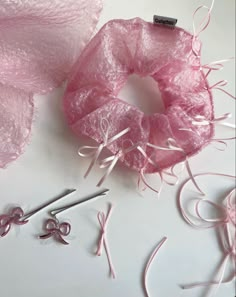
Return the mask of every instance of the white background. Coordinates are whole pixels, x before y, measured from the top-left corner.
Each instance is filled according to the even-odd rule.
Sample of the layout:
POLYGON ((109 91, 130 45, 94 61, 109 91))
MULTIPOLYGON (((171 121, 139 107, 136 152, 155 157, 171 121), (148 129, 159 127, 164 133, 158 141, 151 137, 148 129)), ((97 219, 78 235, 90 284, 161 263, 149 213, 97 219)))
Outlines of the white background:
MULTIPOLYGON (((148 280, 150 296, 169 297, 198 297, 205 296, 205 290, 200 288, 184 292, 179 285, 200 281, 212 280, 215 276, 215 271, 223 256, 219 247, 215 231, 211 230, 196 231, 186 224, 179 214, 176 203, 177 187, 166 186, 159 199, 149 190, 140 193, 136 186, 137 175, 129 171, 116 168, 104 186, 111 188, 109 196, 65 213, 61 217, 70 221, 73 227, 69 246, 62 246, 51 240, 41 242, 36 236, 42 233, 42 221, 47 213, 43 212, 32 218, 28 225, 12 230, 7 237, 0 239, 0 297, 144 297, 141 280, 144 267, 148 257, 153 249, 165 235, 169 240, 161 250, 151 268, 148 280), (94 256, 99 230, 96 214, 100 210, 107 210, 107 201, 111 201, 116 205, 109 224, 108 237, 111 252, 118 278, 114 280, 109 278, 106 256, 98 257, 94 256)), ((91 193, 102 173, 99 169, 95 169, 89 178, 84 182, 83 175, 89 161, 80 159, 77 155, 78 147, 83 143, 74 136, 66 125, 61 106, 63 92, 61 88, 46 97, 35 96, 36 111, 32 137, 24 155, 6 169, 0 171, 0 214, 11 204, 21 205, 26 211, 51 198, 66 188, 74 187, 78 188, 78 193, 71 197, 70 201, 75 200, 87 193, 91 193)), ((211 1, 187 0, 137 0, 133 1, 121 0, 106 0, 98 28, 112 18, 130 18, 138 16, 148 21, 152 20, 153 14, 172 16, 178 18, 178 25, 190 31, 192 30, 192 12, 201 4, 209 5, 211 1)), ((210 25, 201 36, 203 43, 203 63, 209 62, 233 56, 235 51, 235 0, 216 0, 210 25)), ((194 173, 212 171, 234 174, 234 143, 229 141, 226 152, 219 152, 212 145, 190 160, 194 173)), ((233 187, 233 181, 222 178, 210 178, 198 180, 213 200, 219 202, 227 191, 233 187)), ((234 101, 219 91, 214 91, 216 117, 231 111, 233 116, 229 121, 233 123, 235 118, 234 109, 234 101)), ((210 78, 211 84, 225 78, 230 83, 225 89, 234 94, 235 71, 233 62, 225 65, 224 70, 214 73, 210 78)), ((128 84, 121 96, 134 102, 135 96, 144 96, 138 99, 148 100, 148 94, 135 92, 128 84)), ((220 286, 216 297, 234 297, 234 283, 220 286)), ((233 135, 233 130, 222 129, 217 132, 217 137, 233 135)), ((195 192, 189 192, 187 197, 197 196, 195 192)), ((65 200, 57 204, 64 204, 65 200)))

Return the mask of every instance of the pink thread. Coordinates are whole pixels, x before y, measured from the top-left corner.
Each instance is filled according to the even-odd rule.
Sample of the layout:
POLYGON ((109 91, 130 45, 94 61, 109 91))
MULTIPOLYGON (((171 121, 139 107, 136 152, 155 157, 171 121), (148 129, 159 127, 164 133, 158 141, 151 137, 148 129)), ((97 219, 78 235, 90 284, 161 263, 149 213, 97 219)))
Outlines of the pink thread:
POLYGON ((164 237, 158 245, 154 250, 147 263, 144 271, 143 280, 144 289, 146 297, 149 297, 150 295, 148 291, 147 284, 147 278, 150 267, 155 258, 155 257, 162 246, 167 240, 167 237, 164 237))
MULTIPOLYGON (((235 217, 236 211, 236 201, 233 202, 232 200, 235 196, 236 188, 230 191, 230 192, 225 198, 222 205, 219 205, 209 200, 205 199, 195 199, 195 204, 194 209, 195 213, 195 217, 201 223, 196 223, 191 219, 192 215, 188 215, 184 209, 182 205, 182 194, 185 187, 191 179, 188 179, 182 186, 179 193, 178 200, 179 208, 182 215, 186 222, 192 226, 192 227, 200 229, 205 228, 214 228, 218 227, 220 233, 223 250, 223 259, 220 266, 218 273, 219 276, 217 281, 204 282, 183 286, 183 289, 189 289, 201 286, 208 286, 217 285, 215 292, 218 290, 219 286, 223 283, 227 283, 233 280, 236 275, 236 270, 229 279, 225 280, 224 281, 224 277, 227 265, 231 258, 233 264, 236 262, 236 240, 235 233, 236 221, 235 217), (205 218, 201 213, 200 206, 204 204, 212 206, 222 214, 217 218, 212 219, 210 218, 205 218), (230 227, 233 227, 233 234, 231 234, 230 227)), ((195 177, 202 176, 220 176, 229 178, 236 179, 236 177, 231 175, 216 173, 203 173, 195 175, 195 177)))
POLYGON ((3 237, 7 235, 11 228, 11 226, 12 224, 21 225, 28 223, 28 220, 24 220, 24 211, 19 207, 15 207, 7 214, 0 215, 0 236, 3 237))
POLYGON ((38 237, 41 239, 47 239, 51 237, 53 237, 59 242, 65 245, 66 245, 70 244, 66 241, 65 241, 63 237, 69 235, 71 230, 71 226, 70 224, 66 222, 60 223, 59 222, 57 219, 48 219, 45 223, 45 231, 47 231, 47 233, 38 237))
POLYGON ((113 210, 113 205, 109 205, 109 209, 107 215, 107 216, 103 213, 105 212, 99 212, 97 216, 101 229, 101 233, 96 254, 97 256, 101 256, 102 252, 103 245, 106 253, 111 275, 114 279, 116 278, 116 274, 115 271, 110 254, 109 247, 107 242, 106 233, 107 225, 110 218, 111 214, 113 210))
POLYGON ((35 0, 16 0, 12 1, 6 0, 0 0, 0 34, 1 38, 0 49, 1 64, 0 83, 0 125, 1 129, 0 138, 0 168, 4 168, 8 164, 19 157, 22 153, 27 142, 28 143, 31 132, 34 110, 33 93, 43 94, 48 93, 60 85, 67 77, 74 63, 89 40, 94 30, 98 20, 102 6, 102 0, 45 0, 41 1, 35 0))

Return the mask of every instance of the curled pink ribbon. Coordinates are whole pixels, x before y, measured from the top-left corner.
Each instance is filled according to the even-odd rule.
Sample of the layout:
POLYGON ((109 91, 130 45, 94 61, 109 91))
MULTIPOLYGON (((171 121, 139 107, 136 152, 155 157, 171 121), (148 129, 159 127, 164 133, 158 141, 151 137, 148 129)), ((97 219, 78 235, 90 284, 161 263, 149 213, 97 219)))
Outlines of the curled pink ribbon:
POLYGON ((231 94, 223 89, 222 87, 226 86, 229 83, 225 80, 222 80, 218 82, 211 86, 206 89, 210 90, 215 89, 219 90, 223 92, 233 99, 236 100, 236 97, 231 94))
POLYGON ((199 68, 202 69, 206 69, 207 71, 207 73, 205 75, 206 79, 212 71, 217 71, 223 69, 224 67, 223 63, 231 61, 235 59, 234 57, 230 57, 232 58, 224 59, 212 62, 208 64, 203 65, 199 68))
POLYGON ((167 237, 164 237, 158 245, 154 250, 149 259, 147 263, 144 271, 143 282, 144 289, 146 297, 148 297, 150 296, 148 291, 147 284, 147 278, 150 267, 152 263, 160 249, 167 240, 167 237))
MULTIPOLYGON (((145 162, 143 167, 140 171, 139 173, 138 184, 139 189, 142 181, 145 186, 144 191, 146 187, 160 195, 163 188, 164 183, 169 184, 167 185, 173 186, 177 185, 179 182, 179 178, 177 174, 175 173, 175 169, 176 165, 172 166, 169 170, 163 170, 157 173, 161 180, 159 189, 157 189, 150 185, 150 184, 147 180, 144 173, 146 165, 149 163, 155 167, 158 168, 158 164, 152 160, 152 157, 148 157, 145 151, 139 146, 137 148, 145 158, 145 162)), ((154 148, 157 148, 157 146, 153 146, 152 144, 148 143, 147 142, 147 146, 154 148)), ((182 173, 183 169, 182 165, 182 169, 180 173, 182 173)), ((162 147, 158 147, 162 149, 164 148, 162 147)), ((180 163, 183 165, 183 162, 180 163)))
POLYGON ((109 266, 110 270, 110 273, 113 278, 117 277, 116 276, 115 270, 113 265, 112 262, 106 236, 106 231, 107 225, 111 215, 113 209, 113 205, 110 205, 109 208, 107 215, 104 214, 104 212, 99 212, 97 216, 101 229, 101 233, 96 254, 97 256, 101 256, 102 252, 103 245, 106 253, 109 266))
POLYGON ((67 77, 72 67, 90 38, 98 21, 102 6, 102 0, 46 0, 42 1, 34 0, 16 0, 12 1, 6 0, 0 0, 0 60, 1 64, 0 83, 0 125, 1 129, 0 138, 0 168, 3 168, 22 154, 25 145, 28 141, 30 135, 34 112, 33 93, 45 94, 60 86, 67 77))
MULTIPOLYGON (((194 185, 199 192, 204 196, 204 192, 201 190, 196 181, 193 174, 189 163, 189 159, 185 151, 180 147, 178 145, 175 139, 171 138, 170 137, 167 141, 167 147, 157 146, 150 143, 147 143, 147 146, 157 150, 176 151, 180 152, 183 154, 184 160, 182 163, 184 163, 188 173, 194 185)), ((172 173, 174 170, 174 168, 176 165, 172 168, 172 173)), ((173 177, 175 177, 175 174, 173 174, 173 177)), ((178 183, 178 179, 176 182, 178 183)))
MULTIPOLYGON (((227 205, 224 207, 206 199, 201 199, 199 198, 195 199, 196 203, 194 208, 195 212, 195 217, 204 223, 200 225, 195 223, 191 218, 192 217, 188 215, 183 206, 182 200, 183 192, 184 191, 186 186, 191 180, 190 178, 184 182, 180 189, 178 197, 178 201, 179 209, 181 213, 182 216, 188 224, 195 228, 210 228, 218 226, 219 224, 221 225, 229 222, 229 219, 232 218, 232 213, 235 208, 234 209, 235 205, 232 202, 232 197, 235 193, 235 189, 232 190, 226 197, 223 202, 227 205), (200 206, 204 203, 210 205, 214 207, 222 212, 222 217, 218 218, 214 220, 210 220, 202 217, 200 211, 200 206)), ((202 173, 194 175, 194 179, 195 178, 203 176, 217 176, 229 178, 236 180, 236 177, 231 175, 216 173, 208 172, 210 173, 202 173)))
POLYGON ((70 244, 62 238, 69 235, 71 230, 71 226, 70 224, 66 222, 60 223, 59 222, 57 219, 48 219, 45 223, 45 231, 47 231, 47 233, 38 237, 41 239, 47 239, 51 237, 55 238, 57 241, 65 245, 66 245, 70 244))
POLYGON ((210 8, 204 5, 201 6, 197 8, 193 14, 193 33, 192 46, 192 50, 194 54, 198 57, 200 54, 200 49, 196 46, 198 37, 202 32, 206 30, 206 29, 210 23, 211 17, 211 13, 214 6, 215 0, 213 0, 211 4, 210 8), (198 12, 203 9, 207 9, 207 15, 202 19, 198 28, 196 28, 195 22, 195 18, 198 12))
POLYGON ((12 223, 13 224, 18 225, 23 225, 29 222, 27 221, 29 220, 24 220, 24 211, 19 207, 15 207, 7 214, 0 215, 0 236, 3 237, 7 235, 11 228, 12 223))
POLYGON ((103 140, 99 145, 95 146, 82 146, 79 150, 78 152, 79 156, 87 158, 88 157, 92 157, 91 163, 90 164, 84 176, 86 178, 89 174, 93 167, 96 163, 103 149, 111 144, 115 141, 117 140, 130 131, 130 128, 127 128, 118 133, 111 137, 110 136, 110 127, 109 123, 107 119, 102 119, 100 122, 100 131, 102 132, 103 140))
MULTIPOLYGON (((193 227, 198 229, 207 228, 215 228, 217 227, 220 232, 220 238, 222 243, 223 255, 223 259, 221 263, 220 267, 218 271, 218 281, 202 282, 183 286, 183 289, 189 289, 201 286, 208 286, 217 285, 215 292, 222 283, 227 283, 232 281, 236 277, 236 273, 235 268, 231 277, 225 280, 224 281, 224 277, 227 265, 231 259, 234 266, 236 263, 236 239, 235 235, 236 229, 236 203, 235 198, 236 188, 230 191, 230 192, 225 198, 222 205, 218 204, 206 199, 195 199, 195 207, 194 205, 195 217, 199 223, 197 223, 192 219, 192 215, 188 215, 183 206, 182 201, 182 194, 185 187, 191 179, 188 179, 182 186, 179 193, 178 200, 179 208, 182 215, 186 222, 193 227), (220 213, 219 217, 213 219, 204 217, 201 212, 201 206, 204 205, 211 206, 220 213)), ((215 173, 203 173, 195 175, 195 177, 204 176, 219 176, 229 178, 236 179, 236 177, 230 175, 215 173)))
POLYGON ((236 262, 236 245, 235 236, 231 235, 228 227, 228 223, 223 226, 222 236, 221 234, 221 239, 223 247, 223 258, 221 262, 221 264, 218 270, 218 281, 201 282, 193 284, 187 285, 182 286, 183 289, 190 289, 203 286, 206 287, 216 285, 215 292, 218 290, 220 285, 228 283, 234 280, 236 276, 235 266, 236 262), (224 280, 225 270, 226 272, 227 265, 230 260, 232 260, 234 270, 232 274, 229 278, 224 280))

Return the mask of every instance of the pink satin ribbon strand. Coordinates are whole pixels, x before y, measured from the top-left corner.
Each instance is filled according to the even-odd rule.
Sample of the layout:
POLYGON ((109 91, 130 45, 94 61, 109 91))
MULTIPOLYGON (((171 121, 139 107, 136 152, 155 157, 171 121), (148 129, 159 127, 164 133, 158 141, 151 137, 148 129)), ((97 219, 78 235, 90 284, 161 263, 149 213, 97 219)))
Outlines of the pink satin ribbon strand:
POLYGON ((117 153, 104 159, 100 161, 100 168, 103 169, 107 168, 106 172, 102 178, 100 180, 97 185, 97 187, 99 187, 104 183, 107 178, 111 173, 118 161, 124 157, 127 154, 131 152, 136 149, 137 149, 138 145, 139 144, 130 144, 132 145, 126 148, 124 146, 124 142, 123 145, 117 152, 117 153))
POLYGON ((164 244, 167 240, 167 237, 164 237, 154 250, 149 259, 146 265, 143 276, 143 282, 144 290, 146 297, 148 297, 150 296, 147 285, 147 279, 149 270, 156 256, 160 249, 164 244))
MULTIPOLYGON (((200 225, 195 223, 191 218, 192 216, 188 215, 183 206, 182 200, 183 192, 188 184, 191 180, 191 178, 188 178, 182 185, 179 192, 178 197, 178 204, 180 212, 182 216, 188 224, 195 228, 199 229, 206 228, 211 228, 224 224, 226 219, 228 223, 228 216, 226 216, 227 211, 226 208, 220 205, 220 206, 213 202, 206 199, 197 198, 195 199, 197 204, 195 204, 195 208, 194 208, 196 216, 194 216, 202 222, 203 218, 197 215, 201 212, 199 210, 200 204, 205 203, 207 203, 211 205, 216 206, 217 209, 221 209, 224 213, 223 217, 218 219, 214 222, 204 219, 204 223, 204 224, 200 225)), ((209 173, 205 173, 195 174, 194 177, 195 178, 203 176, 217 176, 229 178, 236 180, 235 176, 225 174, 208 172, 209 173)), ((234 188, 226 197, 224 200, 227 205, 227 202, 232 196, 235 190, 234 188)))
POLYGON ((196 181, 192 172, 187 155, 183 149, 178 146, 175 139, 171 138, 170 137, 167 141, 167 146, 165 147, 158 146, 148 143, 147 142, 147 146, 148 146, 155 149, 160 150, 174 151, 178 151, 182 153, 184 155, 185 159, 183 162, 184 163, 188 173, 192 181, 196 188, 200 193, 200 194, 204 196, 205 195, 203 191, 201 190, 196 181))
POLYGON ((99 212, 97 216, 101 229, 100 240, 99 238, 98 245, 96 255, 99 256, 103 255, 102 254, 102 249, 104 245, 104 247, 106 254, 110 270, 110 275, 111 273, 112 278, 116 279, 116 275, 114 267, 112 261, 106 236, 107 226, 108 223, 114 207, 111 203, 111 205, 109 205, 109 209, 107 214, 106 216, 104 212, 99 212))
MULTIPOLYGON (((220 236, 222 244, 223 251, 223 258, 217 274, 218 281, 202 282, 183 286, 183 289, 190 289, 201 286, 209 286, 216 285, 215 292, 218 290, 219 286, 223 283, 229 283, 234 279, 236 275, 236 271, 234 271, 231 277, 227 279, 224 279, 225 274, 228 262, 232 259, 233 266, 236 262, 236 239, 235 235, 236 229, 236 205, 235 196, 236 188, 232 189, 222 202, 222 206, 218 204, 206 199, 197 198, 195 204, 194 209, 195 213, 195 217, 201 224, 195 222, 191 219, 192 215, 188 215, 185 210, 182 204, 182 198, 183 190, 190 180, 189 178, 182 186, 179 193, 178 200, 179 208, 182 215, 186 222, 193 227, 199 229, 217 228, 220 232, 220 236), (207 218, 202 215, 201 210, 201 206, 208 205, 213 207, 221 213, 218 218, 207 218)), ((225 174, 217 173, 202 173, 195 175, 195 177, 204 176, 216 176, 230 178, 236 180, 235 176, 225 174)))
POLYGON ((234 57, 230 57, 232 58, 224 59, 212 62, 208 64, 202 65, 201 67, 202 69, 206 69, 207 71, 207 73, 205 75, 206 78, 209 76, 212 71, 218 71, 223 69, 224 67, 223 63, 229 62, 236 59, 234 57))
POLYGON ((225 80, 222 80, 220 81, 209 87, 208 86, 208 90, 212 90, 214 89, 219 90, 223 92, 233 99, 236 100, 236 97, 231 94, 223 89, 222 87, 226 86, 229 83, 225 80))
POLYGON ((194 46, 195 46, 196 41, 201 33, 204 31, 205 31, 209 24, 211 19, 211 13, 213 9, 215 2, 215 0, 213 0, 211 4, 210 8, 204 5, 201 6, 197 8, 193 14, 193 33, 192 46, 192 50, 194 54, 198 57, 200 53, 198 52, 194 46), (195 21, 196 16, 199 11, 203 9, 207 9, 207 15, 202 19, 198 28, 196 28, 195 21))
POLYGON ((91 163, 90 164, 84 176, 86 178, 89 174, 96 163, 103 149, 111 144, 126 134, 130 131, 130 128, 127 128, 118 133, 111 137, 110 136, 110 125, 107 119, 103 119, 100 121, 99 128, 102 133, 103 139, 103 140, 99 145, 95 146, 82 146, 79 150, 78 152, 79 156, 86 158, 88 157, 92 157, 91 163))

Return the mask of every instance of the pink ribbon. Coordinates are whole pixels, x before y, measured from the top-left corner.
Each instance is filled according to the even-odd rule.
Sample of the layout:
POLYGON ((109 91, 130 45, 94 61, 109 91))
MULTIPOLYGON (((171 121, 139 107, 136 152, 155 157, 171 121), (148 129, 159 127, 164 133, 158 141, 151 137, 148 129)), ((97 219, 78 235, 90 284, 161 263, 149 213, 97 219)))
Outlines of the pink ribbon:
MULTIPOLYGON (((222 205, 218 204, 206 199, 195 199, 195 204, 194 208, 195 214, 195 219, 197 219, 199 223, 197 223, 192 219, 192 215, 188 215, 184 208, 182 204, 182 198, 183 190, 190 180, 189 178, 182 186, 179 193, 178 200, 179 208, 182 215, 186 222, 193 227, 199 229, 203 229, 214 228, 218 227, 220 232, 220 236, 222 244, 223 254, 224 255, 218 273, 219 276, 217 281, 204 282, 183 286, 183 289, 189 289, 194 288, 200 286, 208 286, 217 285, 216 291, 222 283, 227 283, 233 280, 236 276, 236 271, 233 272, 232 276, 228 279, 224 281, 224 277, 227 265, 231 258, 233 264, 236 264, 236 238, 235 234, 236 230, 236 205, 235 196, 236 188, 230 191, 230 192, 225 198, 222 205), (201 206, 208 205, 213 207, 220 212, 220 217, 212 219, 204 217, 201 212, 201 206)), ((203 173, 195 175, 195 177, 204 176, 218 176, 236 179, 236 177, 230 175, 215 173, 203 173)))
POLYGON ((100 164, 100 168, 103 169, 103 168, 107 168, 107 170, 103 177, 100 180, 97 185, 97 187, 100 187, 111 173, 117 163, 119 159, 123 157, 130 152, 134 150, 138 147, 138 144, 134 144, 126 148, 124 146, 124 142, 123 145, 117 152, 117 153, 102 160, 101 160, 100 164))
POLYGON ((192 46, 192 50, 194 54, 198 57, 200 53, 199 54, 199 49, 196 49, 195 45, 196 43, 196 41, 201 33, 207 28, 210 22, 211 18, 211 14, 214 4, 215 0, 213 0, 210 8, 204 5, 201 6, 197 8, 193 14, 193 33, 192 46), (207 9, 207 14, 202 20, 198 28, 196 28, 195 23, 195 18, 197 14, 201 9, 207 9))
POLYGON ((144 289, 146 297, 148 297, 150 296, 148 291, 147 284, 147 278, 150 267, 155 258, 155 257, 159 251, 160 249, 167 240, 167 237, 164 237, 158 245, 154 250, 149 259, 147 263, 144 271, 143 282, 144 289))
MULTIPOLYGON (((222 211, 223 215, 223 216, 215 220, 211 221, 204 219, 204 223, 200 225, 195 223, 191 218, 186 212, 183 206, 182 200, 183 190, 184 192, 186 186, 191 180, 191 178, 190 178, 184 182, 180 189, 178 197, 178 203, 181 214, 185 220, 188 224, 195 228, 210 228, 218 226, 219 224, 221 225, 225 223, 225 222, 229 223, 229 218, 228 214, 231 213, 232 207, 232 196, 236 190, 234 189, 228 194, 224 200, 224 204, 225 202, 227 206, 227 208, 224 207, 206 199, 201 199, 199 198, 195 199, 196 203, 194 208, 196 216, 194 216, 202 221, 203 221, 203 217, 201 217, 200 212, 200 208, 199 208, 202 203, 209 204, 216 207, 217 209, 222 211), (209 223, 213 223, 214 224, 209 224, 209 223), (230 213, 229 211, 230 208, 230 213)), ((202 173, 194 175, 194 179, 195 178, 202 176, 217 176, 229 178, 236 179, 236 177, 234 176, 225 174, 208 172, 209 173, 202 173)))
MULTIPOLYGON (((137 149, 141 152, 145 159, 144 165, 142 169, 139 171, 138 186, 140 189, 141 181, 142 181, 145 186, 144 191, 146 188, 146 187, 160 195, 163 188, 164 183, 169 184, 167 185, 173 186, 177 185, 179 182, 179 178, 175 172, 174 171, 175 165, 170 168, 170 172, 169 172, 166 170, 161 170, 163 171, 157 173, 157 175, 159 175, 161 182, 159 189, 156 189, 152 186, 150 184, 146 179, 144 171, 148 163, 157 168, 158 168, 158 164, 152 160, 152 157, 148 157, 146 153, 142 148, 143 147, 138 146, 137 149), (172 178, 171 182, 167 179, 172 178)), ((148 143, 147 146, 154 148, 154 147, 152 144, 148 143)), ((158 147, 156 146, 155 146, 156 149, 158 147)))
POLYGON ((65 245, 66 245, 70 244, 66 241, 65 241, 63 237, 69 235, 71 230, 71 225, 68 223, 67 222, 59 223, 57 219, 48 219, 45 223, 45 231, 46 229, 47 233, 38 237, 41 239, 47 239, 51 237, 53 237, 59 242, 65 245))
POLYGON ((223 63, 225 63, 231 61, 235 59, 234 57, 230 57, 232 58, 224 59, 212 62, 208 64, 206 64, 200 67, 200 68, 208 70, 207 71, 207 73, 205 75, 206 79, 212 71, 217 71, 223 69, 224 67, 223 63))
MULTIPOLYGON (((184 159, 183 163, 184 163, 188 173, 193 183, 199 192, 203 195, 205 195, 204 194, 198 185, 192 173, 189 162, 188 157, 186 153, 182 148, 178 146, 175 139, 171 138, 170 137, 167 141, 167 145, 166 147, 158 146, 148 143, 147 146, 151 147, 151 148, 159 150, 174 151, 178 151, 182 153, 184 157, 184 159)), ((174 169, 174 168, 176 165, 172 168, 172 173, 174 169)), ((175 177, 174 173, 173 176, 175 177)), ((178 181, 177 182, 178 184, 178 181)))
POLYGON ((14 207, 8 214, 4 214, 0 216, 0 236, 2 237, 6 236, 9 232, 12 224, 19 225, 23 225, 29 222, 27 221, 29 220, 24 220, 24 211, 19 207, 14 207))
POLYGON ((221 227, 223 227, 223 231, 221 236, 221 240, 223 243, 223 258, 217 274, 218 276, 218 281, 201 282, 189 285, 185 285, 181 287, 184 289, 191 289, 193 288, 205 286, 206 287, 216 285, 215 292, 219 289, 220 285, 223 284, 229 283, 235 279, 236 275, 235 267, 234 269, 234 273, 233 271, 232 276, 227 279, 224 280, 225 270, 226 272, 227 265, 231 258, 234 267, 236 263, 236 247, 235 234, 234 236, 230 235, 228 224, 226 224, 221 227))
POLYGON ((223 92, 233 99, 236 100, 236 97, 231 94, 223 89, 222 87, 226 86, 229 83, 225 80, 222 80, 218 82, 211 86, 206 89, 210 90, 215 89, 219 90, 223 92))
POLYGON ((98 242, 98 246, 96 254, 97 256, 101 256, 102 252, 103 245, 106 253, 111 275, 114 279, 116 276, 114 266, 113 266, 110 254, 109 247, 107 242, 106 233, 107 225, 111 215, 113 209, 113 205, 110 205, 109 208, 107 215, 107 216, 103 213, 105 212, 99 212, 97 216, 101 229, 101 233, 100 238, 98 242))
POLYGON ((102 119, 100 122, 100 129, 102 133, 102 136, 103 140, 99 145, 95 146, 82 146, 79 150, 78 152, 79 156, 86 158, 88 157, 92 157, 91 163, 90 164, 84 176, 86 178, 89 174, 93 167, 96 163, 103 149, 111 144, 115 141, 117 140, 130 131, 130 128, 127 128, 116 134, 110 138, 109 137, 110 131, 110 127, 109 123, 107 119, 102 119))

